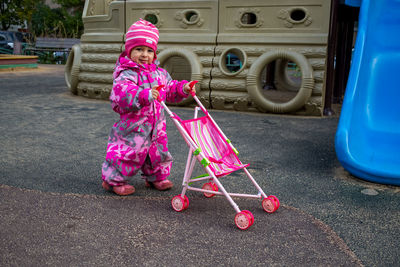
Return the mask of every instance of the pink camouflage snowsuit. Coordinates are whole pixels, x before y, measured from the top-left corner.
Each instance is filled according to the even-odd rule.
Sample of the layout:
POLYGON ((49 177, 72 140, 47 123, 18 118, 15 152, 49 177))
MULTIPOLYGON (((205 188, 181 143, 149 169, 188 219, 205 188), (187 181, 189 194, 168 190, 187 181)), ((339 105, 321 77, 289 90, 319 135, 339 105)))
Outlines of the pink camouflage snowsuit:
POLYGON ((141 170, 144 179, 150 182, 161 181, 169 177, 172 161, 172 157, 168 151, 168 140, 166 132, 166 121, 163 108, 157 100, 153 100, 150 89, 155 85, 166 85, 160 93, 161 98, 169 102, 179 102, 188 96, 183 90, 186 80, 180 81, 173 80, 167 71, 159 67, 157 62, 149 65, 145 64, 141 65, 131 61, 124 52, 118 59, 113 75, 113 87, 110 97, 112 107, 114 111, 120 114, 120 120, 113 125, 109 136, 105 160, 102 166, 102 179, 112 186, 118 186, 126 184, 131 176, 141 170))

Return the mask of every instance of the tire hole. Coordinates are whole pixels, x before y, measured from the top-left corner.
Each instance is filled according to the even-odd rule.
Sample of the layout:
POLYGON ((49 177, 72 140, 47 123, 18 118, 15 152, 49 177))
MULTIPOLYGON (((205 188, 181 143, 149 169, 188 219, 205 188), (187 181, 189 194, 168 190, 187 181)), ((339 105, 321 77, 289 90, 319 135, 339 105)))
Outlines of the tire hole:
POLYGON ((191 79, 191 68, 190 64, 186 58, 179 56, 171 56, 164 62, 162 67, 165 68, 174 80, 186 80, 190 81, 191 79))
POLYGON ((297 94, 301 86, 301 82, 302 74, 300 69, 297 64, 291 61, 275 60, 265 66, 262 71, 260 77, 260 83, 262 87, 263 96, 267 99, 274 102, 279 103, 285 103, 289 101, 294 98, 297 94))

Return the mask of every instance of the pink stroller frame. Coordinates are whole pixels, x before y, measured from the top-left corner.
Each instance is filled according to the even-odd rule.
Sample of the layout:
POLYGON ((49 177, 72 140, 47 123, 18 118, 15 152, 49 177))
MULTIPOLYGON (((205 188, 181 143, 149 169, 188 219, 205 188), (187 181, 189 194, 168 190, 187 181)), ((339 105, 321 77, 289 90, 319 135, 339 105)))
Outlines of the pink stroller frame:
MULTIPOLYGON (((189 147, 189 151, 182 184, 183 188, 181 194, 173 197, 171 203, 174 210, 180 212, 188 208, 189 201, 186 195, 187 190, 202 192, 204 196, 209 198, 218 195, 224 195, 232 206, 236 212, 234 220, 237 227, 242 230, 248 229, 254 222, 254 217, 250 211, 246 210, 240 210, 238 206, 231 197, 242 197, 262 199, 261 203, 264 210, 268 213, 274 213, 280 206, 278 198, 273 195, 267 196, 246 168, 250 164, 243 164, 238 157, 238 152, 216 123, 196 96, 194 92, 191 93, 198 106, 195 107, 194 118, 189 120, 183 120, 171 111, 163 101, 159 101, 170 116, 189 147), (252 194, 230 193, 226 191, 219 178, 230 174, 242 168, 249 179, 258 191, 258 194, 252 194), (206 170, 207 174, 191 178, 195 165, 197 160, 206 170), (208 180, 201 188, 192 186, 193 183, 208 180), (198 118, 199 109, 206 115, 198 118)), ((190 84, 192 88, 197 81, 196 80, 190 84)), ((163 88, 160 85, 159 89, 163 88)))

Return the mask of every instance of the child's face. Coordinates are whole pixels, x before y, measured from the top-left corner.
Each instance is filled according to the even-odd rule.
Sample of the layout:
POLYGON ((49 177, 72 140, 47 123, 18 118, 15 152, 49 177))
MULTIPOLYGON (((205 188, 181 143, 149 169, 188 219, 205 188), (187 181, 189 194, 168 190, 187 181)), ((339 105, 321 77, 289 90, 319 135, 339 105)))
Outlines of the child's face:
POLYGON ((137 46, 131 50, 131 52, 130 56, 131 60, 139 64, 151 64, 153 61, 155 53, 153 49, 146 46, 137 46))

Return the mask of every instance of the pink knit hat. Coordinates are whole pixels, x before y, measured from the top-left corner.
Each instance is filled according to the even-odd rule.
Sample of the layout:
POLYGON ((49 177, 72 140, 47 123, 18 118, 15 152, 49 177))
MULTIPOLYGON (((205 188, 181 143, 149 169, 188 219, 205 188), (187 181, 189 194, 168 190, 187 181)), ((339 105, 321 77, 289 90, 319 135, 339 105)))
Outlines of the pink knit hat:
POLYGON ((159 32, 157 28, 151 23, 145 20, 141 19, 140 20, 132 24, 128 30, 126 34, 125 50, 128 56, 130 55, 131 51, 134 47, 141 46, 146 46, 152 48, 154 51, 154 59, 156 59, 157 44, 159 39, 159 32))

